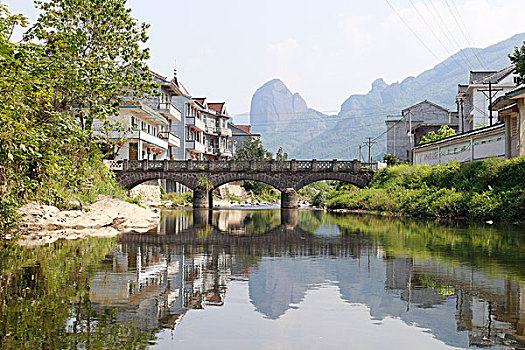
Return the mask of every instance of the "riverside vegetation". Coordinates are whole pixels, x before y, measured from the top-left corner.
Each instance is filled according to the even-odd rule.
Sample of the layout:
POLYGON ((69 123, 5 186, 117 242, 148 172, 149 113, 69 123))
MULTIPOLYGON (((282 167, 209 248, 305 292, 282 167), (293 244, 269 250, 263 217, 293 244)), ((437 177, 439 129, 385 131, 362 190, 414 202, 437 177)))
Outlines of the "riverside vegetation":
POLYGON ((35 2, 40 15, 35 24, 26 31, 22 41, 12 41, 13 31, 30 25, 23 15, 11 14, 5 4, 0 4, 0 231, 7 232, 17 226, 17 208, 30 200, 67 209, 84 201, 93 201, 99 193, 123 198, 127 194, 116 183, 112 174, 102 163, 102 151, 109 153, 117 146, 99 137, 91 130, 95 119, 101 122, 108 128, 127 126, 112 125, 110 117, 118 113, 120 101, 126 97, 132 99, 150 95, 154 87, 146 62, 149 57, 148 49, 142 46, 148 39, 146 32, 148 25, 135 21, 126 7, 126 0, 94 1, 55 0, 51 2, 35 2), (111 25, 107 25, 107 18, 112 18, 111 25))
POLYGON ((374 177, 369 187, 361 190, 348 185, 330 188, 319 192, 311 199, 315 206, 325 206, 329 209, 344 209, 396 213, 422 217, 465 218, 476 220, 491 220, 503 222, 523 222, 525 218, 525 182, 523 178, 525 171, 525 156, 504 161, 496 159, 471 163, 451 163, 433 166, 421 165, 414 166, 406 165, 390 166, 378 172, 374 177))

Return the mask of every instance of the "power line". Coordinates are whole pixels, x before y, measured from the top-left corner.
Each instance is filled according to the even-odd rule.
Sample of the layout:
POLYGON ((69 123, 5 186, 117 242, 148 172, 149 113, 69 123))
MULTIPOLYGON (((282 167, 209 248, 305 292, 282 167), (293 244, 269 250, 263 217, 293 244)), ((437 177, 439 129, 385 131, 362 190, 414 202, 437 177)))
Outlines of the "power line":
MULTIPOLYGON (((474 69, 474 65, 472 63, 463 51, 461 47, 456 40, 454 36, 449 29, 446 23, 441 16, 439 12, 432 1, 429 1, 441 23, 444 27, 438 26, 447 39, 451 44, 455 44, 455 47, 459 50, 459 54, 465 58, 467 64, 472 71, 474 69)), ((426 0, 421 0, 433 18, 436 19, 434 15, 427 4, 426 0)))
POLYGON ((419 36, 408 24, 403 18, 400 14, 393 6, 390 2, 389 0, 385 0, 390 7, 396 14, 402 22, 417 39, 438 61, 439 59, 439 58, 425 43, 419 36))
POLYGON ((439 37, 435 32, 428 22, 419 10, 412 0, 409 0, 412 6, 424 23, 432 34, 444 49, 446 54, 451 56, 454 61, 459 64, 460 63, 456 58, 453 52, 451 55, 448 48, 443 43, 439 37))
MULTIPOLYGON (((457 14, 459 19, 459 23, 462 24, 465 29, 467 40, 470 46, 474 47, 474 52, 477 52, 477 55, 481 60, 482 65, 487 71, 489 67, 484 64, 485 62, 482 58, 480 49, 474 45, 474 40, 472 40, 472 36, 471 36, 467 26, 466 25, 461 15, 461 13, 458 9, 454 0, 450 0, 451 3, 452 1, 452 5, 456 11, 457 14)), ((448 1, 447 4, 448 6, 448 1)))
MULTIPOLYGON (((478 61, 484 69, 488 69, 484 62, 477 51, 478 51, 470 41, 468 36, 467 36, 463 30, 462 25, 461 27, 460 22, 456 16, 456 15, 449 4, 448 0, 444 0, 456 23, 466 41, 468 45, 472 47, 475 56, 478 61)), ((452 3, 455 5, 453 0, 451 0, 452 3)), ((459 16, 459 11, 458 14, 459 16)))

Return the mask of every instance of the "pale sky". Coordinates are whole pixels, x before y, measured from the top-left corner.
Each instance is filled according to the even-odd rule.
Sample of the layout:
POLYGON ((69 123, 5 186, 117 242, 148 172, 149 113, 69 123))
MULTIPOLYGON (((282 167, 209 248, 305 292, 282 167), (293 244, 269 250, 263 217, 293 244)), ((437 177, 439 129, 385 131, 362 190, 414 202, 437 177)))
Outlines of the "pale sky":
MULTIPOLYGON (((179 78, 194 97, 206 97, 215 101, 226 101, 229 114, 248 113, 252 96, 255 90, 270 79, 279 78, 294 92, 299 92, 305 99, 309 106, 325 113, 336 113, 344 100, 354 93, 366 93, 375 79, 381 77, 389 84, 420 73, 430 68, 462 48, 470 46, 484 47, 525 31, 525 12, 523 0, 329 0, 322 1, 300 0, 194 0, 190 1, 154 0, 127 0, 135 18, 150 24, 151 69, 163 75, 171 76, 176 62, 179 78), (432 53, 427 49, 403 23, 388 3, 392 5, 410 27, 425 43, 432 53), (464 23, 467 28, 458 29, 458 23, 464 23)), ((23 12, 34 22, 36 15, 31 0, 0 0, 8 4, 12 12, 23 12)))

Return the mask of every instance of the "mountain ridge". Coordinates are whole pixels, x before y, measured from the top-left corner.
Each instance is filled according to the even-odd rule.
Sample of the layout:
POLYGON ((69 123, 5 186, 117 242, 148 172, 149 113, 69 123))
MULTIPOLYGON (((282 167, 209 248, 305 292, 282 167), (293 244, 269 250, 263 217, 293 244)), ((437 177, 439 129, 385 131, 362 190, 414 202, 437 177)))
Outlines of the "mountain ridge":
MULTIPOLYGON (((344 159, 358 158, 358 147, 367 136, 376 137, 384 133, 386 129, 384 121, 387 114, 399 114, 402 109, 426 99, 451 110, 455 110, 455 97, 458 83, 467 83, 469 70, 499 70, 510 65, 508 54, 512 52, 514 47, 525 41, 525 33, 521 33, 482 49, 474 48, 462 49, 443 61, 415 76, 410 76, 398 82, 388 84, 380 77, 374 80, 368 93, 364 94, 351 94, 341 105, 337 115, 327 115, 310 108, 298 92, 292 93, 280 79, 275 78, 262 85, 251 98, 250 119, 254 132, 261 133, 264 146, 274 152, 282 145, 291 158, 344 159), (301 108, 295 108, 296 104, 293 100, 297 94, 297 103, 301 108), (485 65, 479 63, 480 58, 485 65)), ((385 135, 377 138, 378 143, 373 152, 374 158, 380 158, 385 151, 385 135)))

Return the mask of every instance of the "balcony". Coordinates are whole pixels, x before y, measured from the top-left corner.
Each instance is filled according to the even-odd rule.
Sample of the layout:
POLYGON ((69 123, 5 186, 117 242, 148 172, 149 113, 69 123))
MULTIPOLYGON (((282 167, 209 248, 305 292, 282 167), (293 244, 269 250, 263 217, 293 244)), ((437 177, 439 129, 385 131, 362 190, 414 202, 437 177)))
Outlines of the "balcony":
POLYGON ((169 149, 168 148, 168 142, 156 136, 154 136, 143 131, 135 131, 134 134, 138 133, 138 139, 144 142, 146 142, 152 145, 157 146, 165 150, 169 149))
POLYGON ((198 153, 205 153, 206 151, 206 146, 202 143, 198 141, 192 140, 187 140, 186 143, 186 149, 191 150, 198 153))
POLYGON ((181 121, 181 112, 174 106, 170 103, 160 103, 159 106, 159 113, 168 118, 177 121, 181 121))
POLYGON ((233 136, 232 135, 232 130, 226 127, 227 128, 223 128, 219 127, 217 130, 220 136, 229 137, 233 136))
POLYGON ((189 127, 193 127, 198 130, 203 131, 205 131, 206 127, 204 122, 200 119, 195 117, 187 117, 186 119, 186 123, 189 127))
POLYGON ((216 134, 217 132, 217 128, 214 126, 206 125, 206 133, 211 134, 216 134))
MULTIPOLYGON (((111 132, 109 135, 105 135, 108 139, 117 140, 139 140, 147 143, 153 146, 156 146, 167 151, 168 147, 168 140, 158 137, 141 130, 131 130, 129 131, 125 131, 121 132, 115 131, 111 132)), ((102 133, 94 131, 98 134, 102 135, 102 133)))
POLYGON ((180 147, 180 138, 170 132, 161 132, 160 134, 159 132, 159 137, 164 140, 167 140, 169 146, 174 147, 180 147))

